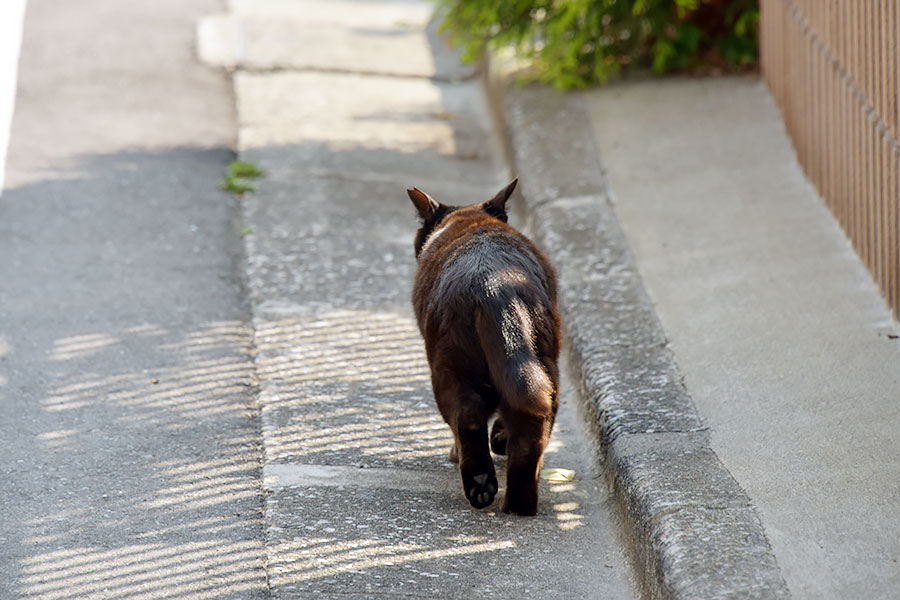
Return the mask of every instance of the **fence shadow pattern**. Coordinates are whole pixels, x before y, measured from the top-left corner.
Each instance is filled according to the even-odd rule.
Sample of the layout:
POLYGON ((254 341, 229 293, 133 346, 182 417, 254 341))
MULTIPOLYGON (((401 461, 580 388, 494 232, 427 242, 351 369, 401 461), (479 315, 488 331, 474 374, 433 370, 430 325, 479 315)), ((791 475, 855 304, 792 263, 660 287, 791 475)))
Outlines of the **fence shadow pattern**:
POLYGON ((261 598, 266 588, 258 461, 250 400, 254 376, 248 354, 251 337, 247 325, 238 321, 216 321, 185 332, 149 323, 114 331, 72 334, 56 339, 47 352, 47 371, 75 369, 83 358, 109 355, 112 366, 108 373, 85 371, 79 376, 52 377, 41 405, 53 426, 35 435, 35 454, 54 458, 42 467, 45 494, 37 503, 23 503, 21 537, 7 540, 6 551, 17 557, 18 597, 48 600, 161 599, 261 598), (152 347, 165 362, 144 362, 128 355, 133 347, 152 347), (115 455, 115 469, 96 455, 115 455), (158 452, 158 443, 169 443, 165 457, 158 452))
POLYGON ((367 467, 388 466, 442 469, 452 441, 452 435, 436 409, 431 397, 430 378, 419 333, 410 315, 382 311, 341 309, 306 317, 291 317, 257 323, 258 372, 262 388, 260 399, 267 460, 328 464, 346 464, 367 467))
MULTIPOLYGON (((453 437, 434 404, 423 343, 410 311, 399 309, 364 307, 321 309, 302 314, 256 317, 257 370, 260 382, 260 407, 267 464, 342 473, 335 481, 301 480, 267 486, 267 567, 270 586, 285 593, 406 593, 410 584, 424 597, 438 597, 467 584, 462 577, 483 571, 473 565, 491 564, 505 572, 519 561, 534 560, 533 550, 520 547, 537 529, 546 540, 573 533, 585 525, 584 509, 575 482, 543 482, 542 517, 523 521, 497 514, 495 509, 473 512, 460 491, 456 465, 447 459, 453 437)), ((485 591, 499 585, 487 571, 475 583, 485 591)), ((496 457, 499 479, 505 481, 505 459, 496 457)), ((563 442, 555 439, 550 456, 563 442)), ((577 538, 568 538, 566 543, 577 544, 577 538)))

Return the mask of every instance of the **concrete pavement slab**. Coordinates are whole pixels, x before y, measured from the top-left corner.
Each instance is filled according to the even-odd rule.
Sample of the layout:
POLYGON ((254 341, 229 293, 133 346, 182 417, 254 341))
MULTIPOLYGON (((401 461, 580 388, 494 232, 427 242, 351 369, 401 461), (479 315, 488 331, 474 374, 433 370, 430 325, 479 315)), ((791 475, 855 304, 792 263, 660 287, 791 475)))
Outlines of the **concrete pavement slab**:
MULTIPOLYGON (((404 189, 416 185, 443 201, 460 205, 487 199, 509 180, 486 99, 478 81, 438 81, 434 78, 385 76, 385 64, 372 65, 365 56, 371 47, 351 35, 354 65, 279 72, 237 71, 235 79, 239 117, 240 158, 256 162, 268 172, 244 198, 248 281, 253 306, 265 458, 267 546, 270 587, 274 598, 337 597, 406 597, 441 598, 510 597, 527 593, 543 597, 634 597, 635 591, 612 515, 609 492, 597 471, 592 446, 575 413, 572 387, 568 383, 546 465, 575 470, 575 481, 543 483, 539 517, 527 520, 496 513, 498 505, 480 512, 469 507, 460 488, 458 468, 447 459, 452 437, 434 405, 427 362, 408 299, 415 266, 412 241, 418 224, 404 189)), ((503 480, 504 459, 497 457, 499 476, 503 480)), ((271 10, 293 11, 281 2, 271 10)), ((351 27, 368 28, 364 19, 351 27)))
MULTIPOLYGON (((400 201, 391 209, 370 211, 365 221, 355 220, 341 243, 325 244, 332 228, 305 229, 311 222, 332 219, 337 211, 354 211, 358 182, 337 181, 326 207, 296 203, 293 213, 279 214, 277 203, 267 204, 267 189, 275 183, 262 180, 258 191, 244 200, 254 208, 246 220, 256 233, 247 236, 251 286, 265 290, 255 318, 258 373, 264 437, 270 584, 276 598, 298 598, 321 594, 363 592, 378 596, 414 592, 421 597, 465 598, 479 592, 501 594, 510 589, 556 590, 567 596, 582 596, 594 589, 610 589, 615 597, 630 597, 625 555, 614 540, 608 492, 594 473, 593 456, 575 418, 571 390, 567 394, 546 465, 575 469, 579 481, 562 484, 542 483, 542 515, 532 523, 492 512, 474 513, 460 491, 457 468, 446 459, 453 438, 434 407, 424 349, 406 298, 413 267, 411 244, 415 218, 400 201), (266 265, 286 255, 276 247, 292 245, 294 237, 276 236, 269 224, 296 225, 296 236, 321 243, 290 252, 295 258, 282 263, 296 281, 309 281, 308 287, 286 288, 279 283, 278 270, 262 269, 255 259, 265 247, 266 265), (331 288, 321 275, 350 262, 359 262, 360 275, 345 275, 331 288), (407 224, 402 245, 391 231, 398 222, 407 224), (389 262, 377 259, 388 250, 399 254, 389 262), (322 262, 322 272, 302 265, 322 262), (369 240, 361 246, 348 243, 355 238, 369 240), (273 291, 283 290, 280 303, 273 291)), ((369 185, 365 200, 380 192, 394 194, 394 188, 369 185)), ((497 460, 502 480, 504 462, 497 460)), ((294 184, 299 198, 303 184, 294 184)))
MULTIPOLYGON (((248 276, 254 301, 259 305, 287 303, 326 307, 336 315, 336 328, 342 325, 337 309, 392 307, 390 312, 407 300, 407 292, 398 283, 412 277, 414 265, 407 260, 412 247, 409 237, 409 201, 396 192, 396 184, 310 175, 294 170, 280 172, 273 170, 259 185, 259 192, 246 197, 244 204, 246 219, 252 233, 245 237, 248 253, 248 276), (384 216, 378 227, 373 227, 372 213, 384 216)), ((290 155, 290 147, 280 147, 281 155, 290 155)), ((353 320, 351 311, 343 320, 349 325, 353 320)), ((327 321, 309 331, 324 330, 327 321)), ((405 335, 416 333, 404 325, 405 335)), ((404 318, 412 313, 403 310, 404 318)), ((246 156, 259 156, 251 151, 246 156)))
MULTIPOLYGON (((616 598, 632 598, 633 591, 625 570, 625 556, 616 542, 597 533, 608 531, 611 498, 593 462, 588 433, 578 415, 573 390, 567 389, 546 464, 576 470, 577 482, 542 482, 541 516, 525 520, 491 511, 473 511, 460 492, 457 468, 445 458, 449 442, 445 425, 435 415, 434 407, 418 416, 398 411, 393 434, 376 423, 368 428, 334 428, 326 415, 319 432, 292 434, 292 440, 316 442, 325 447, 308 454, 276 458, 265 466, 268 503, 270 581, 276 598, 296 598, 343 593, 361 593, 379 597, 407 594, 428 598, 504 597, 514 590, 546 597, 590 597, 597 590, 616 598), (408 426, 411 419, 440 426, 438 440, 420 435, 421 425, 408 426), (361 456, 342 454, 341 447, 361 448, 361 456), (380 435, 377 446, 367 443, 380 435), (337 453, 327 451, 332 444, 337 453)), ((503 476, 503 458, 498 458, 499 476, 503 476)), ((405 394, 398 394, 395 403, 403 404, 405 394)))
MULTIPOLYGON (((460 489, 457 467, 446 458, 453 438, 434 405, 427 362, 408 299, 414 264, 411 244, 416 219, 396 185, 334 178, 325 180, 280 179, 277 173, 261 180, 257 191, 245 197, 249 284, 255 307, 256 357, 264 440, 270 586, 276 598, 297 598, 344 593, 389 597, 400 593, 432 598, 466 598, 478 593, 505 595, 509 590, 530 589, 546 595, 589 597, 594 589, 608 590, 613 597, 629 598, 634 592, 611 516, 610 493, 598 476, 588 438, 576 416, 572 390, 567 388, 546 466, 575 469, 577 481, 558 484, 542 481, 541 517, 531 520, 471 510, 460 489)), ((498 458, 499 478, 503 480, 503 460, 498 458)), ((445 182, 434 194, 455 187, 445 182)))
POLYGON ((211 15, 198 25, 198 51, 202 60, 211 64, 250 71, 281 70, 304 70, 377 74, 406 77, 418 77, 454 81, 472 77, 477 71, 475 66, 461 64, 459 54, 438 37, 436 24, 431 18, 433 7, 426 3, 390 0, 369 1, 349 0, 308 0, 301 3, 269 0, 265 2, 233 1, 227 14, 211 15))
POLYGON ((238 108, 244 122, 239 134, 239 146, 249 159, 265 163, 268 169, 295 169, 309 173, 318 170, 354 178, 363 174, 396 176, 404 181, 439 180, 500 188, 505 182, 487 107, 477 80, 453 84, 413 78, 394 78, 377 75, 358 76, 341 73, 286 72, 273 74, 237 73, 235 79, 238 108))
POLYGON ((585 98, 615 197, 616 209, 690 392, 710 432, 711 447, 742 486, 758 510, 788 587, 797 598, 893 597, 900 588, 900 510, 895 500, 900 494, 900 471, 895 434, 900 415, 899 328, 852 248, 799 167, 775 107, 763 84, 751 78, 627 85, 594 92, 585 98))

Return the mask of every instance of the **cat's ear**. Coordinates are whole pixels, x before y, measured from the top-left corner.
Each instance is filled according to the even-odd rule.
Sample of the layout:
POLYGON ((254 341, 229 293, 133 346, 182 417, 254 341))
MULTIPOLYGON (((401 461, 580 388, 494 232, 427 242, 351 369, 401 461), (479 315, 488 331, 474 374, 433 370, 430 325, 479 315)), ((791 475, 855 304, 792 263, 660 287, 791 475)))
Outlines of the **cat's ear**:
POLYGON ((423 222, 429 220, 437 211, 439 207, 439 203, 427 194, 416 188, 406 190, 423 222))
POLYGON ((507 221, 506 203, 515 189, 519 178, 515 177, 509 184, 483 205, 485 212, 505 222, 507 221))

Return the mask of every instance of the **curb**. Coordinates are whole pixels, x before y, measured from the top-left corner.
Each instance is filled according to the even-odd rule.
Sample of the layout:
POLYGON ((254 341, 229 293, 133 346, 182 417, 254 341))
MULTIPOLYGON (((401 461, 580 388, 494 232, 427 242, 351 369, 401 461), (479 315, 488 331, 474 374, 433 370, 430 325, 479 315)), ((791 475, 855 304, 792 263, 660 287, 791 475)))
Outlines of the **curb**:
POLYGON ((507 77, 489 61, 484 70, 485 83, 512 166, 518 171, 527 219, 531 222, 535 239, 559 270, 560 310, 575 380, 580 382, 582 398, 603 450, 605 470, 630 529, 638 577, 648 597, 669 599, 786 598, 790 595, 757 514, 748 497, 710 448, 708 435, 682 379, 617 218, 581 97, 576 94, 563 95, 552 89, 534 86, 521 88, 510 85, 507 77))

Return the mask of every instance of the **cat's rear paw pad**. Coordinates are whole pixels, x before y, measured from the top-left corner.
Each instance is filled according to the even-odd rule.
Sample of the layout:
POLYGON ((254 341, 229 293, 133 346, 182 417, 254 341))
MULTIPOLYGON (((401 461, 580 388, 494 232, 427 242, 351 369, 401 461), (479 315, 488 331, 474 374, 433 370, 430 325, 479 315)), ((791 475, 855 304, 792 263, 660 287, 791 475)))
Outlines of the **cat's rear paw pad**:
POLYGON ((483 473, 478 475, 473 476, 471 481, 467 487, 467 497, 470 503, 473 507, 478 509, 483 508, 491 504, 498 490, 496 478, 487 473, 483 473))

